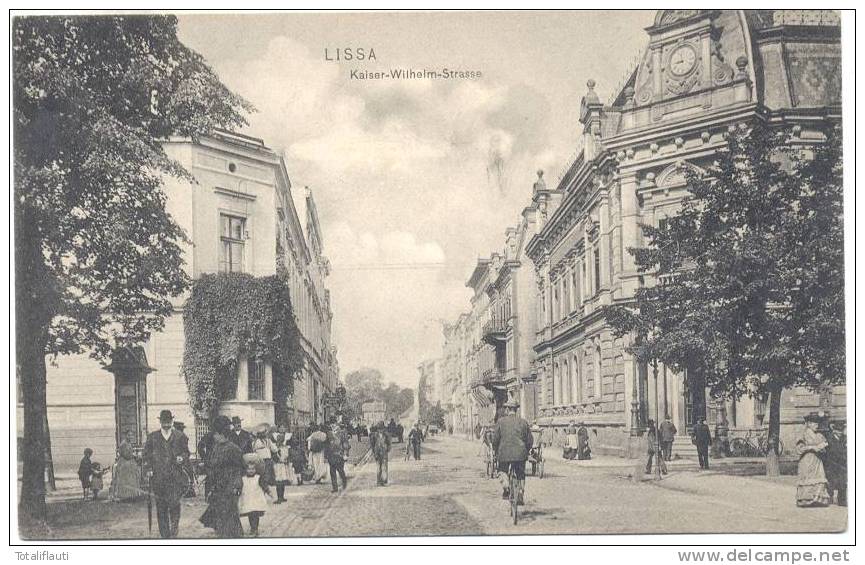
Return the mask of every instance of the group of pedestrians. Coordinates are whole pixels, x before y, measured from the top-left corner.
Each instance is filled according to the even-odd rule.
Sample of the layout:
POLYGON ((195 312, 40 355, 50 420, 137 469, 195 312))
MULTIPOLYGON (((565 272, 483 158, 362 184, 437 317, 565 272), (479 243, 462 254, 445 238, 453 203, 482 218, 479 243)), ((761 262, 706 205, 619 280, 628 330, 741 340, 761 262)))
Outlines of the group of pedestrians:
MULTIPOLYGON (((204 526, 215 530, 217 537, 236 538, 244 534, 241 518, 248 519, 250 536, 258 536, 260 519, 266 512, 269 498, 276 504, 286 503, 285 488, 293 482, 301 486, 305 480, 319 484, 329 473, 333 491, 347 487, 348 481, 344 468, 350 449, 348 434, 338 424, 309 426, 305 435, 302 429, 290 434, 285 426, 259 426, 251 433, 244 429, 240 417, 217 416, 212 422, 210 431, 203 436, 197 447, 205 476, 205 499, 209 505, 200 520, 204 526)), ((154 498, 160 536, 166 538, 177 537, 181 512, 180 500, 190 489, 185 469, 191 469, 188 439, 184 433, 173 426, 173 416, 168 409, 159 413, 160 429, 147 436, 141 457, 150 491, 140 489, 141 468, 133 450, 133 438, 129 436, 119 446, 112 491, 118 498, 139 496, 142 492, 154 498)), ((91 478, 93 466, 88 449, 80 469, 80 477, 87 472, 91 478)))
POLYGON ((827 414, 811 413, 805 416, 805 426, 801 435, 795 444, 799 458, 796 502, 799 507, 817 507, 826 506, 834 502, 841 506, 847 506, 847 488, 846 437, 845 426, 843 422, 830 423, 827 414))

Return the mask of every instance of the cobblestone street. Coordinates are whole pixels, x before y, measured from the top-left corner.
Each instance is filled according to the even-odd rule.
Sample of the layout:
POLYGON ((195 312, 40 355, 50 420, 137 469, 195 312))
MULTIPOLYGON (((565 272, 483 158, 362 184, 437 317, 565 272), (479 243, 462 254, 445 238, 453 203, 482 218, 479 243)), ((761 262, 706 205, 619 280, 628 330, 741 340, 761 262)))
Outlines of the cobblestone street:
MULTIPOLYGON (((658 483, 647 476, 638 484, 629 478, 635 462, 611 457, 582 462, 564 461, 554 449, 548 449, 545 478, 527 478, 526 503, 518 526, 510 525, 506 503, 500 499, 499 481, 484 478, 478 443, 459 438, 438 436, 424 443, 421 461, 404 461, 404 444, 395 444, 391 454, 389 487, 375 487, 375 461, 363 460, 357 465, 348 464, 349 488, 334 495, 329 483, 287 487, 287 504, 270 506, 261 523, 261 537, 477 535, 544 534, 808 532, 838 532, 846 529, 846 507, 803 509, 795 507, 795 477, 766 478, 740 465, 718 464, 710 471, 699 471, 687 462, 672 465, 670 474, 658 483)), ((71 501, 51 504, 51 538, 116 538, 138 539, 148 537, 144 503, 83 503, 71 501)), ((201 497, 184 502, 181 537, 208 538, 214 534, 197 523, 205 505, 201 497)), ((364 446, 355 446, 352 455, 359 458, 364 446)))

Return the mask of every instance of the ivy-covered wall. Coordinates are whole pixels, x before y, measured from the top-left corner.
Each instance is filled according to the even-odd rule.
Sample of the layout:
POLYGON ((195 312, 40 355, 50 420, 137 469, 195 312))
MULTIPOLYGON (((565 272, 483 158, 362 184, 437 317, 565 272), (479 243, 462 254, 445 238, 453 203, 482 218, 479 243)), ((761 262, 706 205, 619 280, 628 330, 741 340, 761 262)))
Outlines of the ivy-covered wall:
POLYGON ((196 414, 208 419, 218 408, 220 399, 231 396, 237 385, 237 364, 241 357, 261 359, 271 365, 274 377, 274 402, 283 404, 292 387, 291 381, 300 376, 303 356, 300 343, 300 335, 293 311, 288 285, 278 276, 255 277, 245 273, 204 274, 195 281, 184 311, 185 345, 182 370, 189 394, 190 405, 196 414))

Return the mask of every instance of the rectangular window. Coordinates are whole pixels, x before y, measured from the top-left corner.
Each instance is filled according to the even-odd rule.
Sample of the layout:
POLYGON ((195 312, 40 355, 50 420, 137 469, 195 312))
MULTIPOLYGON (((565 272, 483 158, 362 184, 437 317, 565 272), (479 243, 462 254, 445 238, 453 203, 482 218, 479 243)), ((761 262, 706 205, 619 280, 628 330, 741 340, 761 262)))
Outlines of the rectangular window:
POLYGON ((247 364, 248 370, 248 400, 266 400, 265 395, 265 364, 263 360, 249 359, 247 364))
POLYGON ((668 224, 668 219, 666 218, 661 218, 658 223, 658 229, 663 232, 667 230, 668 224))
POLYGON ((571 282, 573 303, 572 307, 572 311, 577 311, 580 305, 579 302, 579 293, 578 284, 577 267, 575 266, 571 273, 571 282))
POLYGON ((595 248, 593 253, 594 257, 594 290, 593 288, 595 294, 600 291, 601 284, 600 261, 600 252, 598 248, 595 248))
POLYGON ((244 249, 246 234, 245 218, 238 217, 225 214, 220 214, 220 272, 243 272, 244 249))

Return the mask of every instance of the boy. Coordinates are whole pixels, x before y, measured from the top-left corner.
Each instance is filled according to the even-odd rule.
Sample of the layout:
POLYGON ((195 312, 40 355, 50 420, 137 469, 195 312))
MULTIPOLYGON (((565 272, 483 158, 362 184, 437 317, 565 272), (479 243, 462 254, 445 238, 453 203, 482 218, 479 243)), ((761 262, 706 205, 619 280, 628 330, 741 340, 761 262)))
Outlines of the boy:
POLYGON ((83 457, 80 462, 78 472, 78 476, 80 480, 83 492, 83 500, 87 499, 88 492, 91 487, 91 477, 93 469, 91 459, 93 452, 93 450, 89 448, 85 448, 83 457))

